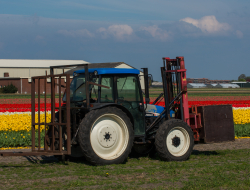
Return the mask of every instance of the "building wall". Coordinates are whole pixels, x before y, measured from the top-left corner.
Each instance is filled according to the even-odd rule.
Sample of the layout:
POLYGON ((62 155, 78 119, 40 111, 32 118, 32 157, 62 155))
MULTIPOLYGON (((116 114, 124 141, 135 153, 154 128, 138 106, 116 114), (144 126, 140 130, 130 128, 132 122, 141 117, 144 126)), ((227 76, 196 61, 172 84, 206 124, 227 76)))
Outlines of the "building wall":
MULTIPOLYGON (((27 78, 35 76, 42 76, 46 74, 46 70, 48 75, 50 74, 50 69, 48 68, 0 68, 0 77, 4 77, 4 73, 9 73, 9 77, 14 77, 27 78)), ((54 74, 61 74, 63 71, 63 69, 54 69, 54 74)), ((68 70, 70 69, 65 69, 65 73, 68 70)))
POLYGON ((233 82, 233 84, 236 84, 240 86, 240 88, 250 88, 250 83, 246 82, 246 83, 241 82, 237 83, 238 82, 233 82))
POLYGON ((0 88, 4 88, 2 87, 10 85, 12 84, 18 88, 18 89, 22 89, 19 87, 21 87, 20 78, 15 78, 17 79, 11 78, 7 78, 7 77, 3 79, 0 79, 0 88))
MULTIPOLYGON (((25 94, 31 94, 31 80, 28 78, 20 78, 14 79, 8 78, 10 79, 0 79, 0 87, 3 87, 11 84, 11 83, 18 88, 18 93, 25 94)), ((40 94, 43 94, 45 91, 44 79, 40 79, 40 94)), ((51 84, 50 80, 46 80, 46 93, 50 94, 51 92, 51 84)), ((38 92, 38 80, 36 80, 35 83, 35 89, 36 95, 38 92)), ((61 85, 67 86, 66 85, 66 81, 63 77, 61 80, 61 85)), ((59 93, 59 87, 57 84, 55 88, 55 93, 59 93)), ((55 79, 55 83, 59 84, 59 79, 55 79)), ((61 93, 64 93, 65 88, 61 88, 61 93)), ((71 78, 70 80, 72 80, 71 78)))

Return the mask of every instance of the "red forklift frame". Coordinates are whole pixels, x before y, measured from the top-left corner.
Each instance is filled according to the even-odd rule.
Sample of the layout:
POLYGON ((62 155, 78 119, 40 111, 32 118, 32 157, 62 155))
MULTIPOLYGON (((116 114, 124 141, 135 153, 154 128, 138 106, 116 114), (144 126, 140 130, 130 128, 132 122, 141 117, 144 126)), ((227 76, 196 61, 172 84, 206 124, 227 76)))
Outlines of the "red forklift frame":
POLYGON ((163 85, 164 94, 165 102, 165 108, 167 108, 166 120, 169 116, 169 110, 170 110, 169 106, 171 106, 171 102, 176 99, 180 99, 181 116, 180 120, 181 119, 184 121, 190 126, 194 133, 194 140, 199 142, 200 138, 200 129, 202 128, 201 121, 201 114, 197 112, 197 106, 194 106, 189 109, 188 104, 187 86, 186 73, 184 58, 185 57, 176 57, 176 59, 171 59, 168 57, 163 57, 163 67, 161 68, 163 85), (177 93, 175 97, 174 94, 174 79, 177 85, 176 88, 177 93))

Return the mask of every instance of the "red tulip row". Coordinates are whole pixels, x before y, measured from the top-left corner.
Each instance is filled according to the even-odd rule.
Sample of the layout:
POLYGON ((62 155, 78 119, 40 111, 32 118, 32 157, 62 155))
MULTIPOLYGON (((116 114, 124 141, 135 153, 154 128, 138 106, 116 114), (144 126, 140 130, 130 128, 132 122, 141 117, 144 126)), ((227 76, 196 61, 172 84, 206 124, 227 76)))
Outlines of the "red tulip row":
MULTIPOLYGON (((241 100, 237 101, 189 101, 188 103, 190 108, 193 105, 201 106, 214 105, 222 105, 229 104, 233 106, 234 107, 250 107, 250 100, 241 100)), ((160 102, 156 105, 163 106, 166 104, 163 101, 161 102, 160 102)))
MULTIPOLYGON (((201 106, 212 105, 217 105, 230 104, 234 107, 250 107, 250 100, 237 100, 233 101, 189 101, 189 105, 190 107, 193 105, 201 106)), ((30 112, 31 110, 31 104, 0 104, 0 112, 30 112)), ((45 105, 46 104, 42 103, 40 105, 40 110, 43 111, 45 110, 45 105)), ((46 110, 49 111, 50 111, 51 105, 52 104, 48 103, 46 105, 46 110)), ((165 105, 164 102, 160 102, 156 105, 164 106, 165 105)), ((35 105, 35 110, 38 111, 38 104, 35 105)), ((56 103, 55 107, 59 107, 59 103, 56 103)))
MULTIPOLYGON (((0 112, 31 112, 31 104, 0 104, 0 112)), ((40 105, 40 111, 45 111, 45 105, 46 104, 42 103, 40 105)), ((50 111, 51 109, 51 105, 52 104, 48 103, 46 105, 46 111, 50 111)), ((38 104, 35 104, 35 111, 38 111, 38 104)), ((59 103, 56 103, 55 106, 58 107, 59 107, 59 103)))

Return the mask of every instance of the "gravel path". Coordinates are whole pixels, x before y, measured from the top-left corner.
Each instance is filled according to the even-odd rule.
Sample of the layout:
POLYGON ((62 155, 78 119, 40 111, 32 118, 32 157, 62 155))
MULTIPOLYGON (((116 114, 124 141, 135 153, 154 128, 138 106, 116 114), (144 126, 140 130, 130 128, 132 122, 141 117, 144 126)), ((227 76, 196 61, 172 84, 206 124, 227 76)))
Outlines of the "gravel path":
POLYGON ((206 144, 197 144, 194 146, 194 150, 203 151, 210 151, 221 150, 225 150, 230 149, 228 150, 245 149, 250 149, 250 138, 246 138, 242 139, 237 139, 234 141, 224 142, 220 143, 206 144))
MULTIPOLYGON (((245 138, 247 139, 237 139, 234 141, 218 143, 208 144, 195 144, 194 149, 194 151, 208 151, 225 150, 230 149, 228 150, 245 149, 250 149, 250 138, 245 138)), ((0 164, 17 163, 27 162, 28 161, 32 163, 36 163, 40 161, 45 162, 57 161, 57 159, 53 156, 31 156, 25 157, 21 156, 5 157, 1 157, 0 155, 0 164)), ((10 150, 0 150, 2 153, 2 151, 5 152, 29 152, 32 150, 28 149, 14 149, 10 150)))

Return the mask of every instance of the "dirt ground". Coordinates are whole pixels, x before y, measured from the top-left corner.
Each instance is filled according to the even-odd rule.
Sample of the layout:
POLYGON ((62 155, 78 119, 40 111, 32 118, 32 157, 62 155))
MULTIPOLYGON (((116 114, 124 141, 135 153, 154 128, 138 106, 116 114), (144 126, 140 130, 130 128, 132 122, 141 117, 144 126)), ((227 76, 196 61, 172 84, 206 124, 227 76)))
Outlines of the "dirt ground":
MULTIPOLYGON (((234 141, 218 143, 206 144, 201 143, 199 144, 195 144, 194 148, 194 152, 197 151, 208 151, 225 150, 230 149, 228 150, 245 149, 250 149, 250 138, 245 138, 247 139, 237 139, 234 141)), ((0 164, 15 163, 30 162, 45 161, 58 161, 56 160, 58 159, 53 156, 31 156, 23 157, 25 156, 2 157, 0 155, 0 164)), ((26 149, 21 149, 23 150, 17 149, 13 149, 11 150, 0 150, 0 152, 29 152, 32 150, 26 149)))

